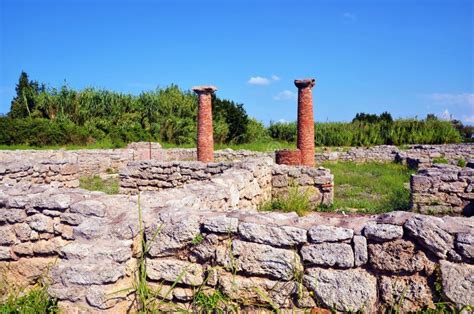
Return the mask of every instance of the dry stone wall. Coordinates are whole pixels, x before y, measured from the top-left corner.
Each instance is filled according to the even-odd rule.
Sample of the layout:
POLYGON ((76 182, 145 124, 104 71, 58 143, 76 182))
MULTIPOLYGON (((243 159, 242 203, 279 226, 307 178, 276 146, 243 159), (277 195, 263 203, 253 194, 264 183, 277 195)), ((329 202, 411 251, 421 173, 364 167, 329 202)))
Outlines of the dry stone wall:
MULTIPOLYGON (((285 197, 293 188, 299 193, 307 195, 311 203, 316 205, 323 204, 329 205, 333 203, 334 191, 334 178, 328 169, 297 166, 275 165, 272 159, 267 157, 256 158, 249 158, 236 162, 205 163, 197 162, 164 162, 150 161, 130 162, 120 173, 120 187, 121 193, 136 194, 140 191, 156 191, 179 187, 199 182, 203 183, 210 182, 206 186, 211 191, 215 191, 215 186, 220 184, 229 187, 230 196, 223 196, 222 199, 231 201, 240 199, 239 203, 234 203, 241 206, 254 208, 271 198, 285 197), (243 202, 242 195, 245 195, 244 199, 251 203, 243 202)), ((200 187, 200 193, 206 193, 201 185, 194 185, 200 187)), ((183 192, 188 194, 190 188, 186 188, 183 192)))
POLYGON ((410 183, 412 210, 418 212, 432 214, 461 214, 467 216, 474 216, 474 168, 463 168, 451 165, 436 164, 431 167, 419 170, 416 175, 412 175, 410 183))
POLYGON ((53 187, 79 187, 79 176, 80 170, 77 164, 67 162, 67 161, 53 161, 37 161, 34 163, 26 163, 23 161, 18 161, 4 162, 0 163, 0 184, 13 185, 19 183, 50 184, 53 187))
POLYGON ((307 195, 311 203, 317 205, 321 204, 328 205, 332 204, 334 199, 334 177, 330 172, 330 170, 322 167, 317 168, 298 166, 274 165, 272 169, 272 197, 275 198, 281 197, 287 195, 292 189, 296 189, 300 193, 307 195))
MULTIPOLYGON (((174 303, 166 305, 170 309, 177 305, 190 309, 194 293, 219 291, 230 300, 252 311, 263 304, 289 310, 309 310, 316 306, 343 311, 381 312, 385 307, 400 308, 403 313, 433 306, 440 299, 461 307, 474 304, 474 219, 464 217, 434 217, 405 212, 397 212, 375 216, 345 216, 330 214, 316 214, 300 217, 293 213, 263 213, 250 210, 234 210, 226 205, 212 209, 206 208, 203 194, 199 208, 186 208, 184 202, 164 205, 159 192, 148 191, 142 194, 140 200, 145 241, 150 248, 145 257, 148 285, 156 290, 157 298, 174 303), (440 282, 443 290, 437 292, 435 284, 440 282)), ((14 187, 0 187, 0 272, 9 283, 32 284, 42 276, 47 276, 51 282, 49 293, 58 299, 60 307, 65 312, 123 313, 136 307, 133 290, 141 246, 137 196, 111 195, 74 189, 54 189, 49 186, 33 185, 18 185, 14 187)))
POLYGON ((135 194, 140 191, 151 190, 156 190, 179 187, 185 184, 203 181, 209 181, 212 176, 221 174, 226 170, 233 166, 229 163, 212 163, 190 162, 183 161, 179 162, 161 162, 153 160, 147 161, 129 162, 126 167, 119 172, 120 180, 121 193, 130 193, 135 194))

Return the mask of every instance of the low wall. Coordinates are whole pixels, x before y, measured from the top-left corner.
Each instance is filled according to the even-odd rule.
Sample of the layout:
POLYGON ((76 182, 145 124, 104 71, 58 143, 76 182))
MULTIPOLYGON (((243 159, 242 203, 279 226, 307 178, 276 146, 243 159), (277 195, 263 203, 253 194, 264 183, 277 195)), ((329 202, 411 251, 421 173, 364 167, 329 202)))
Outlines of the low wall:
POLYGON ((4 162, 0 163, 0 184, 13 185, 19 183, 50 184, 53 187, 79 187, 79 182, 80 170, 77 164, 64 161, 58 161, 52 160, 50 161, 40 161, 30 162, 18 161, 4 162))
POLYGON ((130 162, 122 169, 119 174, 120 180, 120 191, 125 194, 130 193, 135 194, 140 191, 151 190, 156 190, 179 187, 186 184, 205 181, 209 181, 212 176, 220 174, 233 166, 229 163, 212 163, 190 162, 183 161, 177 162, 162 162, 154 160, 130 162))
POLYGON ((33 165, 42 160, 66 162, 77 166, 79 170, 79 175, 91 175, 103 173, 110 169, 117 170, 125 166, 128 161, 133 160, 134 151, 127 149, 93 149, 89 150, 26 150, 4 151, 0 150, 0 156, 1 164, 11 162, 20 163, 24 165, 33 165))
POLYGON ((299 193, 307 195, 311 203, 317 205, 322 204, 329 205, 333 203, 334 197, 334 176, 331 174, 329 169, 321 168, 323 167, 316 168, 300 166, 274 165, 272 169, 272 197, 276 198, 287 195, 291 189, 297 189, 299 193))
POLYGON ((449 164, 456 165, 458 164, 459 160, 463 160, 467 162, 474 159, 474 144, 470 143, 471 144, 457 144, 435 145, 414 145, 408 150, 400 153, 398 159, 406 162, 412 169, 427 168, 433 165, 437 159, 445 159, 449 164))
POLYGON ((465 216, 474 216, 474 168, 463 168, 451 165, 436 164, 429 168, 425 168, 418 171, 416 175, 412 175, 410 182, 411 194, 411 202, 412 210, 416 212, 432 214, 461 214, 465 216))
POLYGON ((361 147, 351 148, 346 151, 337 150, 324 152, 315 154, 315 158, 318 164, 327 161, 340 161, 363 162, 398 162, 405 163, 413 169, 430 167, 438 158, 446 159, 448 163, 456 165, 460 159, 467 161, 474 159, 474 144, 470 143, 464 144, 425 145, 411 145, 407 150, 402 150, 395 146, 387 145, 376 146, 365 148, 361 147))
MULTIPOLYGON (((248 195, 247 200, 253 204, 240 204, 240 206, 255 208, 272 197, 276 198, 286 196, 292 188, 297 189, 299 193, 307 195, 311 203, 316 205, 323 204, 332 204, 334 195, 334 178, 328 169, 297 166, 276 165, 271 158, 261 157, 256 159, 248 158, 241 161, 233 162, 207 163, 195 162, 168 162, 148 161, 132 162, 120 171, 120 192, 126 194, 136 194, 140 191, 158 191, 192 184, 200 187, 200 193, 205 193, 202 185, 196 185, 197 182, 208 183, 204 186, 213 192, 213 185, 223 183, 230 187, 229 191, 240 191, 242 195, 248 195), (259 198, 260 191, 264 191, 264 197, 259 198)), ((234 196, 222 198, 227 200, 238 199, 234 196)), ((188 192, 189 188, 183 191, 188 192)))
MULTIPOLYGON (((218 291, 231 302, 249 310, 264 306, 283 309, 308 310, 315 306, 340 311, 358 311, 373 312, 385 308, 399 308, 401 312, 416 311, 440 301, 452 302, 460 307, 474 304, 474 224, 471 217, 433 217, 405 212, 397 212, 375 216, 346 216, 331 214, 316 214, 300 217, 293 213, 261 213, 253 211, 232 211, 185 208, 179 202, 163 206, 159 193, 147 191, 140 198, 145 243, 150 248, 145 256, 146 277, 158 300, 163 299, 168 310, 178 305, 197 311, 191 303, 198 292, 211 293, 218 291)), ((67 189, 52 189, 47 186, 30 186, 18 185, 14 187, 0 187, 0 270, 10 284, 30 284, 43 275, 52 280, 48 292, 59 300, 59 306, 65 312, 89 312, 124 313, 128 309, 136 310, 134 290, 141 248, 137 197, 116 195, 67 189)))

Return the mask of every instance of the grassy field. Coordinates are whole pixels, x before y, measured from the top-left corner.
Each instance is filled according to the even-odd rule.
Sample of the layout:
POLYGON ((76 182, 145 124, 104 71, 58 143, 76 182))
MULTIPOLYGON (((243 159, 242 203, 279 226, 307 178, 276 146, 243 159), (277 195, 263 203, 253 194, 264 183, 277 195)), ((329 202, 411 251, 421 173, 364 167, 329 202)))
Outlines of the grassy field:
POLYGON ((114 177, 103 179, 98 175, 92 176, 80 177, 80 188, 92 191, 99 191, 104 192, 107 194, 119 194, 119 182, 118 177, 114 177))
POLYGON ((384 164, 372 163, 359 164, 348 162, 328 163, 323 163, 323 166, 330 169, 335 178, 335 188, 334 205, 328 210, 334 210, 350 212, 378 213, 396 210, 407 210, 409 207, 410 192, 408 187, 410 175, 414 172, 401 164, 389 163, 384 164))

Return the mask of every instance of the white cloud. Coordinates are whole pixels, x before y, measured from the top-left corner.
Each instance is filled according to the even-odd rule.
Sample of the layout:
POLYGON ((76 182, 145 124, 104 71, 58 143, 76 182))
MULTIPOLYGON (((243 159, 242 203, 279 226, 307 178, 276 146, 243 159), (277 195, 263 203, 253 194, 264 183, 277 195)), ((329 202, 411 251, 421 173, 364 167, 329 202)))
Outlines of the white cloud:
POLYGON ((462 93, 458 94, 446 93, 433 93, 428 96, 431 100, 437 103, 441 103, 444 105, 457 105, 464 106, 466 105, 474 108, 474 93, 462 93))
POLYGON ((345 22, 355 22, 357 19, 357 17, 355 13, 349 12, 344 12, 342 15, 343 18, 345 22))
POLYGON ((248 80, 248 84, 254 85, 258 85, 263 86, 271 84, 269 79, 264 77, 256 76, 257 77, 252 77, 248 80))
POLYGON ((278 122, 281 123, 288 123, 288 121, 287 120, 282 118, 283 119, 279 119, 278 122))
POLYGON ((276 75, 272 75, 271 78, 273 81, 279 81, 280 79, 280 77, 276 75))
POLYGON ((275 96, 274 97, 275 100, 293 100, 297 98, 297 94, 289 90, 285 90, 279 93, 275 96))
POLYGON ((463 121, 466 122, 470 123, 474 123, 474 115, 470 115, 472 116, 463 116, 463 121))

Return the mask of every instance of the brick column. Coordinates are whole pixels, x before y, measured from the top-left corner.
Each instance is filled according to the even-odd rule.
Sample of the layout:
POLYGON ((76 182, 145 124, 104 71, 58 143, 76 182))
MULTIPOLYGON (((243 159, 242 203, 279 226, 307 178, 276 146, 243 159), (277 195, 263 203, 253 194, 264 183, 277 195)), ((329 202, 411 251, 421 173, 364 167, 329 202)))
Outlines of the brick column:
POLYGON ((298 89, 298 123, 297 146, 301 153, 301 164, 307 166, 314 166, 315 162, 314 125, 314 121, 312 97, 312 89, 315 84, 315 79, 303 79, 293 81, 298 89))
POLYGON ((213 134, 212 111, 212 103, 211 105, 212 94, 218 89, 214 86, 197 86, 193 87, 193 91, 197 94, 199 98, 198 117, 198 129, 197 152, 197 157, 198 161, 205 162, 214 162, 214 149, 213 134))

